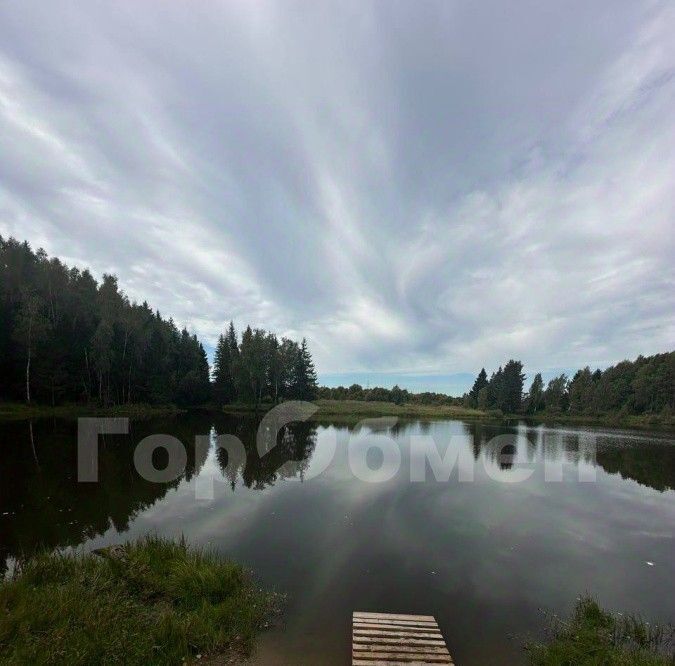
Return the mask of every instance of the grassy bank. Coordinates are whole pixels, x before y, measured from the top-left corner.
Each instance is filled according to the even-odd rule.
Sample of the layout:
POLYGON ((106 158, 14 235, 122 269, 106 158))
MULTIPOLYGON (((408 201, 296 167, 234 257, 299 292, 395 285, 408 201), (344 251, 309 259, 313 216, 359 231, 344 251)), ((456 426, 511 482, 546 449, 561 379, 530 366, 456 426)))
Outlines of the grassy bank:
POLYGON ((160 405, 138 404, 121 405, 110 407, 101 407, 96 405, 78 404, 66 404, 53 406, 21 403, 0 403, 0 420, 19 420, 23 419, 52 417, 61 418, 76 418, 84 416, 118 417, 128 417, 134 419, 140 419, 179 414, 184 411, 173 405, 160 405))
MULTIPOLYGON (((410 403, 398 405, 391 402, 346 400, 315 400, 314 402, 319 408, 312 418, 317 421, 328 417, 332 420, 352 421, 370 417, 395 416, 403 418, 442 419, 462 419, 471 420, 480 419, 513 421, 520 420, 550 424, 590 425, 620 428, 647 429, 654 428, 675 429, 675 418, 669 415, 636 415, 616 414, 594 415, 578 415, 542 412, 535 414, 523 414, 505 415, 499 410, 483 410, 456 406, 410 403)), ((228 413, 263 413, 275 406, 270 403, 263 403, 257 407, 246 404, 225 405, 222 409, 228 413)))
MULTIPOLYGON (((316 400, 312 402, 320 409, 312 416, 312 420, 320 420, 325 417, 336 418, 344 418, 350 420, 373 417, 388 416, 398 416, 402 418, 490 418, 501 417, 501 413, 487 412, 468 408, 452 406, 411 404, 397 405, 391 402, 368 401, 316 400)), ((263 403, 257 407, 245 404, 238 404, 224 405, 222 409, 227 413, 263 413, 275 406, 269 403, 263 403)))
POLYGON ((495 413, 457 406, 437 405, 427 405, 412 403, 398 405, 393 402, 336 400, 318 400, 314 403, 320 408, 313 417, 320 418, 325 416, 336 417, 361 418, 384 416, 397 416, 403 418, 494 418, 502 415, 495 413))
POLYGON ((239 658, 252 650, 257 632, 264 626, 274 609, 275 597, 258 589, 242 568, 213 554, 190 548, 182 542, 176 543, 155 537, 107 550, 104 554, 71 555, 43 554, 22 563, 12 578, 0 583, 0 662, 4 664, 90 664, 94 663, 157 664, 178 664, 195 659, 199 655, 219 655, 223 658, 239 658))
POLYGON ((672 666, 675 662, 672 627, 665 628, 650 624, 637 617, 614 614, 602 610, 593 599, 585 597, 578 600, 572 615, 568 620, 554 618, 549 629, 550 637, 547 642, 526 644, 531 666, 672 666))
POLYGON ((550 424, 592 425, 608 427, 640 429, 661 428, 669 430, 675 430, 675 417, 668 414, 654 414, 632 415, 617 413, 598 415, 587 415, 552 413, 541 412, 536 414, 529 415, 513 415, 508 418, 515 419, 522 419, 550 424))

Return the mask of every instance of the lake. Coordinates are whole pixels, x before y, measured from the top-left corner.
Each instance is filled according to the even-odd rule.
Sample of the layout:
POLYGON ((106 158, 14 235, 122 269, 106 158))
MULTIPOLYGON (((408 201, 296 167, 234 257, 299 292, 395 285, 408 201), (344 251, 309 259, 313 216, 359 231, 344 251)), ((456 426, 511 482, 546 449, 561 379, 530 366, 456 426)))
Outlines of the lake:
MULTIPOLYGON (((99 437, 98 483, 77 483, 77 423, 48 420, 0 424, 0 565, 10 569, 16 556, 41 546, 94 548, 151 532, 168 536, 184 535, 192 542, 214 548, 251 568, 263 585, 288 595, 282 625, 262 635, 256 661, 262 664, 349 664, 352 610, 435 614, 458 666, 525 664, 523 640, 541 635, 548 613, 568 613, 578 595, 588 592, 610 609, 641 613, 650 620, 675 621, 675 440, 672 435, 584 428, 472 423, 457 421, 368 422, 359 426, 328 422, 293 424, 259 451, 255 444, 257 418, 192 413, 173 418, 130 423, 130 434, 99 437), (187 461, 176 480, 155 484, 139 476, 134 465, 134 448, 147 434, 164 433, 178 438, 187 448, 187 461), (217 434, 235 434, 244 444, 246 457, 216 446, 217 434), (206 445, 194 445, 197 436, 207 436, 206 445)), ((166 452, 161 448, 151 457, 158 469, 166 464, 166 452)))

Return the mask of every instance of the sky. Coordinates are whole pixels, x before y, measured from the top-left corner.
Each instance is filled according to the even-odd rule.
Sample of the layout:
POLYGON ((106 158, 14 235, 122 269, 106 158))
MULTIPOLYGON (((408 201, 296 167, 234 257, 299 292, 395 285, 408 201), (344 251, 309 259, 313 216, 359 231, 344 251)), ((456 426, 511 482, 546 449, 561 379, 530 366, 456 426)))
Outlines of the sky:
POLYGON ((240 328, 248 324, 309 341, 321 380, 330 385, 353 382, 462 392, 481 366, 492 370, 512 357, 523 361, 527 375, 598 366, 675 348, 675 3, 639 0, 467 2, 232 0, 73 2, 0 2, 0 234, 24 239, 71 264, 117 274, 124 292, 196 332, 210 349, 230 318, 240 328))

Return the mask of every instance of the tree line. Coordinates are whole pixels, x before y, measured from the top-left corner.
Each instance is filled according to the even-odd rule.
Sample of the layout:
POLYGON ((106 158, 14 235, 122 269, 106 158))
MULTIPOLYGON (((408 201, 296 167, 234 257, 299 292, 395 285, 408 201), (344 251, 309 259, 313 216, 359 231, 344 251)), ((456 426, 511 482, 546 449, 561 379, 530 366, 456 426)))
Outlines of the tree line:
POLYGON ((276 335, 260 328, 252 329, 249 325, 243 332, 239 341, 232 321, 227 331, 220 335, 214 356, 213 379, 214 400, 219 404, 242 403, 258 405, 263 402, 277 403, 283 400, 313 400, 317 393, 317 377, 313 361, 305 339, 300 344, 283 336, 280 341, 276 335))
POLYGON ((329 400, 347 400, 368 401, 391 402, 398 405, 403 404, 448 405, 462 405, 462 399, 450 396, 442 393, 430 392, 413 393, 396 385, 392 388, 379 387, 365 388, 359 384, 355 383, 347 387, 342 386, 334 387, 327 387, 323 386, 318 389, 318 398, 329 400))
POLYGON ((66 402, 95 402, 101 405, 116 405, 134 403, 200 405, 213 400, 224 402, 258 402, 268 397, 274 400, 291 397, 311 399, 316 388, 316 374, 305 340, 300 344, 284 339, 279 343, 276 337, 259 329, 246 328, 239 343, 232 324, 218 346, 212 382, 205 348, 195 335, 177 327, 172 319, 165 319, 145 302, 138 304, 130 301, 120 289, 116 276, 105 274, 100 284, 88 270, 69 267, 56 258, 51 258, 42 250, 33 251, 28 243, 0 236, 0 400, 56 404, 66 402))
POLYGON ((528 391, 524 391, 523 364, 519 361, 511 360, 488 378, 484 368, 480 371, 471 389, 463 398, 464 405, 485 409, 498 409, 505 413, 568 413, 578 415, 598 415, 612 413, 631 415, 670 413, 675 409, 675 351, 646 357, 641 355, 633 361, 625 360, 604 370, 591 370, 588 366, 579 370, 570 379, 565 373, 555 377, 545 384, 540 373, 535 375, 528 391))
POLYGON ((498 410, 505 414, 568 413, 578 415, 600 415, 610 413, 630 415, 672 413, 675 408, 675 351, 647 357, 641 356, 633 361, 623 361, 604 370, 592 370, 588 367, 578 370, 571 379, 563 373, 545 384, 541 374, 537 373, 526 391, 522 361, 510 360, 489 376, 484 368, 479 372, 470 391, 459 397, 432 392, 412 393, 396 385, 392 389, 382 387, 364 388, 357 383, 347 387, 320 387, 317 397, 325 399, 392 402, 398 404, 455 405, 487 410, 498 410))

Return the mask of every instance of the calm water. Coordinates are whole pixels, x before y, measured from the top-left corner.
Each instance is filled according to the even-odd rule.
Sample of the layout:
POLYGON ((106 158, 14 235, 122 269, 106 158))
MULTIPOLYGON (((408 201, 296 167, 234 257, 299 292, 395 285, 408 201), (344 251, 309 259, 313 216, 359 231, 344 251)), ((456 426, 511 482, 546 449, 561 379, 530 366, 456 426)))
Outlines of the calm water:
POLYGON ((456 660, 462 666, 523 663, 522 640, 541 631, 545 619, 540 609, 566 613, 579 593, 590 592, 606 606, 664 621, 675 621, 675 440, 665 435, 567 428, 475 425, 457 421, 400 423, 393 428, 298 424, 287 429, 276 446, 259 456, 253 443, 257 425, 254 419, 190 415, 174 419, 132 424, 130 436, 106 436, 99 446, 99 484, 76 483, 76 423, 50 422, 0 424, 0 562, 9 567, 16 555, 39 546, 91 548, 150 532, 173 536, 183 533, 193 542, 212 546, 252 568, 263 583, 289 595, 284 625, 263 636, 256 661, 265 664, 348 664, 350 655, 350 617, 353 610, 435 614, 456 660), (140 479, 133 466, 133 448, 145 435, 158 432, 176 435, 189 448, 186 471, 172 483, 156 484, 140 479), (419 474, 421 456, 415 443, 420 437, 433 438, 441 454, 448 452, 471 464, 473 482, 459 481, 458 469, 439 481, 428 467, 425 481, 411 482, 411 468, 419 474), (212 445, 202 451, 194 446, 194 436, 219 433, 237 434, 249 450, 245 462, 212 445), (372 446, 383 442, 401 452, 400 466, 372 446), (500 457, 489 445, 493 437, 510 434, 500 457), (378 471, 379 482, 363 481, 363 463, 378 471), (534 470, 526 481, 510 484, 523 469, 534 470), (545 475, 561 475, 561 482, 545 481, 545 475))

